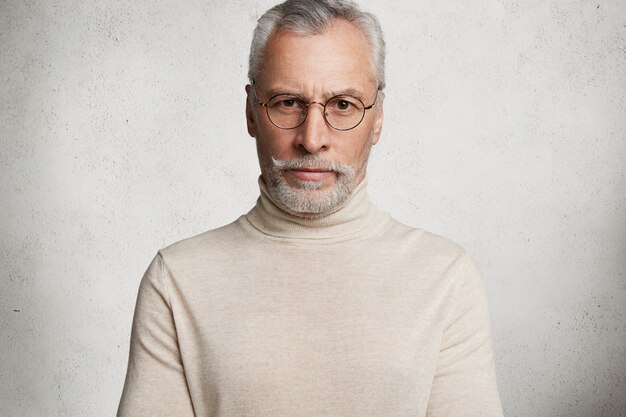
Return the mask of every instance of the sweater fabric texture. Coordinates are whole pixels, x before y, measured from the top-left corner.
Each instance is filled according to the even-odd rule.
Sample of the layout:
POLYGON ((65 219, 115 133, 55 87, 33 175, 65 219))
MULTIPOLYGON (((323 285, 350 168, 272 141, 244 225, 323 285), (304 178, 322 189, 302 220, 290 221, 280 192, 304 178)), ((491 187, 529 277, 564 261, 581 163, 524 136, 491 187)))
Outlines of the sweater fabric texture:
POLYGON ((141 281, 134 317, 128 371, 117 417, 367 417, 502 417, 502 411, 496 385, 485 289, 476 265, 462 248, 446 239, 399 223, 370 204, 364 180, 337 212, 315 219, 298 218, 283 211, 273 203, 260 179, 261 194, 254 209, 231 224, 179 242, 159 251, 141 281))

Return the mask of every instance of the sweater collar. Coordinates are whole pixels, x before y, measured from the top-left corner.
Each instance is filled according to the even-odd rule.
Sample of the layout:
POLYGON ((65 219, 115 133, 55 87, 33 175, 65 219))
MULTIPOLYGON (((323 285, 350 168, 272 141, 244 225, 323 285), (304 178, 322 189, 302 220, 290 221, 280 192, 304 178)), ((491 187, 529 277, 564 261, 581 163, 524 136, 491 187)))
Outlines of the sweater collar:
POLYGON ((328 215, 316 218, 302 218, 286 212, 277 206, 272 200, 262 179, 259 178, 260 195, 255 206, 246 216, 247 220, 260 232, 269 236, 282 239, 326 240, 333 241, 347 240, 363 236, 371 225, 375 225, 381 214, 370 201, 367 194, 367 179, 365 179, 355 188, 350 196, 338 210, 328 215))

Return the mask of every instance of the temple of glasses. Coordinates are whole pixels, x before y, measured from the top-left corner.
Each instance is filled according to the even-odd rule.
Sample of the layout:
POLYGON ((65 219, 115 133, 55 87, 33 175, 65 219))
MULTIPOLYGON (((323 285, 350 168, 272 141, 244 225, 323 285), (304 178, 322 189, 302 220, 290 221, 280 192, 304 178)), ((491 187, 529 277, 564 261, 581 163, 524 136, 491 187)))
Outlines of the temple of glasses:
POLYGON ((375 104, 378 97, 378 90, 375 100, 371 105, 367 106, 359 99, 350 95, 339 95, 332 97, 324 103, 316 102, 308 102, 296 94, 282 93, 273 96, 265 102, 258 100, 258 96, 256 90, 256 85, 253 84, 258 104, 266 109, 267 115, 272 124, 281 129, 295 129, 304 123, 308 114, 308 110, 311 105, 316 104, 322 106, 323 110, 323 117, 328 125, 337 130, 344 131, 353 129, 361 123, 365 115, 365 111, 371 109, 375 104))

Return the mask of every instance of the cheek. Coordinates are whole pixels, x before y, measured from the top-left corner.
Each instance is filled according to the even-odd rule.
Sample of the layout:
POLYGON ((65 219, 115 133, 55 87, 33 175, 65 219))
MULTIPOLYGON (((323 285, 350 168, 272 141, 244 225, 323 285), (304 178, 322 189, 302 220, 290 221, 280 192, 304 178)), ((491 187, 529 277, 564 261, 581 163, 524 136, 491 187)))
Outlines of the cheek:
POLYGON ((361 162, 366 157, 371 146, 369 137, 365 138, 362 136, 352 138, 345 150, 344 155, 350 158, 351 164, 357 164, 361 162))
POLYGON ((270 160, 272 156, 279 158, 281 158, 288 154, 289 144, 289 139, 282 136, 286 136, 280 132, 276 132, 272 131, 269 135, 267 130, 263 129, 257 137, 257 150, 259 157, 265 160, 270 160))

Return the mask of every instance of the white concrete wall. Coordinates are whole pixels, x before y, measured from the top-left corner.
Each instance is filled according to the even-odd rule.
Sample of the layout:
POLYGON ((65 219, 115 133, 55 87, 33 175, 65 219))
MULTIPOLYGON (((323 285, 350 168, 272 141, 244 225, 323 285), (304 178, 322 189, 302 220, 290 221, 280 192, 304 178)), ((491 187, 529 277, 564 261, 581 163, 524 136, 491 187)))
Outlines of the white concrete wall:
MULTIPOLYGON (((134 301, 140 277, 158 248, 230 221, 253 206, 258 172, 253 141, 246 134, 243 113, 247 50, 255 20, 272 2, 203 0, 174 3, 152 0, 44 1, 2 0, 0 10, 0 416, 113 416, 123 384, 134 301)), ((370 192, 375 202, 402 221, 450 237, 470 249, 485 273, 492 309, 498 376, 507 417, 614 417, 626 415, 626 5, 623 0, 569 1, 507 0, 419 2, 367 0, 361 4, 381 17, 388 45, 388 83, 384 132, 370 164, 370 192)))

